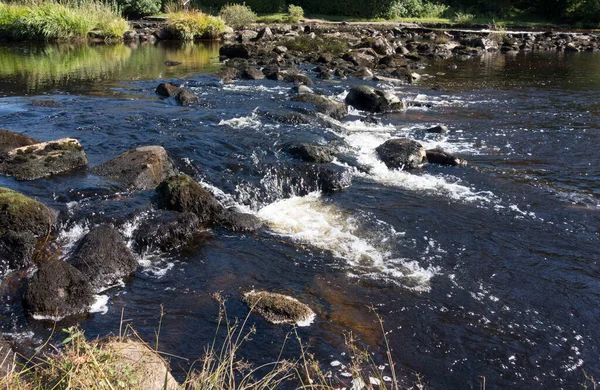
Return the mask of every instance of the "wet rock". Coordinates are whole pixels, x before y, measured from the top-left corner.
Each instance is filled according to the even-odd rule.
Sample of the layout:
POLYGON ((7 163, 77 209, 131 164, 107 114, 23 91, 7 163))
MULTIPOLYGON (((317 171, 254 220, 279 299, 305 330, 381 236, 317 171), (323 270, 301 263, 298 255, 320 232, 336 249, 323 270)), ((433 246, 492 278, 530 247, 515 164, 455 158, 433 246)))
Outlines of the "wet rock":
POLYGON ((294 125, 311 123, 311 119, 300 113, 294 112, 287 112, 282 114, 276 113, 269 111, 260 111, 259 113, 263 116, 271 120, 281 123, 294 125))
POLYGON ((156 94, 164 98, 173 97, 177 96, 181 91, 181 88, 175 86, 169 83, 162 83, 157 86, 157 87, 155 91, 156 94))
POLYGON ((91 169, 91 172, 97 175, 106 177, 134 190, 147 190, 156 188, 157 185, 167 178, 176 174, 176 169, 166 151, 162 146, 146 146, 125 152, 119 156, 105 163, 91 169))
POLYGON ((33 180, 86 167, 88 162, 83 148, 77 140, 72 138, 64 138, 58 140, 40 143, 21 147, 10 150, 4 155, 2 164, 0 162, 0 173, 14 177, 18 180, 33 180))
POLYGON ((219 53, 221 56, 229 58, 249 58, 249 51, 247 46, 242 44, 233 44, 229 45, 225 45, 220 48, 219 53))
POLYGON ((438 125, 433 127, 432 127, 425 130, 427 133, 444 134, 449 133, 449 130, 447 126, 443 125, 438 125))
POLYGON ((263 72, 255 68, 247 68, 241 72, 241 76, 239 76, 243 79, 250 80, 261 80, 265 78, 263 72))
POLYGON ((397 54, 392 54, 394 55, 388 55, 384 57, 379 60, 379 65, 382 66, 393 68, 401 67, 407 65, 407 62, 405 58, 401 55, 397 54))
POLYGON ((344 60, 352 63, 356 66, 372 68, 375 66, 378 60, 376 54, 375 56, 362 52, 350 52, 352 53, 347 53, 342 57, 344 60))
POLYGON ((321 191, 326 194, 330 194, 335 192, 341 191, 351 186, 353 175, 351 171, 344 167, 332 164, 319 164, 313 168, 317 176, 317 182, 321 191))
POLYGON ((373 79, 373 74, 369 68, 364 67, 360 67, 352 76, 359 79, 365 80, 369 80, 373 79))
POLYGON ((183 63, 179 61, 167 60, 163 63, 167 66, 170 67, 177 66, 182 64, 183 63))
POLYGON ((100 225, 89 232, 81 241, 76 250, 72 261, 72 265, 88 278, 93 288, 97 290, 101 290, 134 273, 137 268, 137 262, 134 258, 129 249, 124 243, 121 234, 115 229, 107 225, 100 225))
POLYGON ((382 55, 390 55, 395 53, 394 49, 384 37, 376 37, 371 40, 370 45, 371 47, 377 54, 382 55))
POLYGON ((61 318, 86 312, 94 301, 93 290, 88 278, 70 264, 60 260, 51 260, 42 265, 29 281, 23 303, 28 313, 32 315, 48 318, 61 318))
POLYGON ((26 135, 6 130, 0 129, 0 162, 2 158, 1 156, 5 153, 16 148, 27 146, 39 143, 39 141, 26 135))
POLYGON ((230 83, 235 80, 239 78, 240 78, 241 74, 240 70, 234 67, 226 66, 215 72, 215 76, 219 78, 220 78, 223 83, 230 83))
POLYGON ((138 33, 134 30, 129 30, 124 33, 123 38, 124 41, 134 41, 139 39, 139 37, 138 33))
POLYGON ((424 148, 419 142, 404 138, 399 138, 397 139, 391 139, 376 148, 376 151, 379 157, 389 169, 411 169, 421 167, 426 161, 426 154, 424 148))
POLYGON ((224 227, 232 231, 237 232, 253 232, 261 228, 263 224, 259 218, 252 214, 245 213, 238 211, 234 209, 225 209, 219 216, 219 223, 224 227))
POLYGON ((418 73, 414 72, 413 72, 409 69, 405 67, 400 67, 396 69, 390 74, 393 76, 402 79, 411 84, 419 80, 421 77, 418 73))
POLYGON ((290 89, 290 92, 293 94, 303 95, 304 94, 314 94, 314 92, 312 89, 305 85, 296 85, 290 89))
POLYGON ((288 50, 286 46, 275 46, 277 47, 273 48, 273 52, 275 52, 277 54, 282 55, 288 52, 288 50))
POLYGON ((35 238, 45 237, 50 234, 55 222, 55 213, 49 208, 43 204, 18 192, 0 186, 0 234, 3 235, 10 231, 18 233, 31 233, 35 238))
POLYGON ((283 80, 287 82, 291 82, 296 83, 307 85, 312 85, 312 80, 307 76, 301 73, 297 72, 282 71, 283 80))
POLYGON ((195 94, 190 91, 186 89, 182 89, 176 96, 175 98, 178 103, 182 106, 186 106, 190 105, 199 101, 199 99, 195 94))
POLYGON ((0 274, 4 273, 5 274, 10 270, 18 270, 27 268, 33 265, 33 259, 34 249, 38 239, 30 232, 20 232, 8 231, 0 235, 0 274))
POLYGON ((268 321, 275 324, 290 324, 307 325, 314 319, 315 313, 306 305, 292 297, 281 294, 263 291, 259 292, 253 291, 243 294, 243 301, 249 306, 251 310, 256 312, 262 316, 268 321))
POLYGON ((316 62, 320 63, 327 64, 332 62, 334 58, 332 54, 327 52, 323 53, 322 52, 316 61, 316 62))
POLYGON ((347 107, 344 103, 340 102, 334 100, 321 95, 313 94, 302 94, 296 96, 292 98, 293 101, 309 103, 313 105, 318 111, 322 113, 330 116, 335 119, 341 119, 348 115, 347 107))
POLYGON ((298 143, 300 144, 289 145, 286 149, 292 156, 297 157, 307 162, 318 163, 328 163, 334 160, 334 156, 333 151, 329 148, 323 146, 305 143, 298 143))
POLYGON ((125 370, 125 366, 129 369, 123 374, 126 374, 130 381, 135 384, 135 389, 156 390, 179 390, 180 386, 168 370, 168 364, 161 358, 159 354, 151 349, 145 344, 141 342, 133 340, 126 340, 113 339, 101 341, 101 349, 114 357, 113 360, 121 362, 123 367, 115 367, 114 370, 125 370))
POLYGON ((217 219, 223 208, 211 193, 187 175, 178 175, 169 178, 161 183, 156 189, 158 196, 158 204, 161 209, 171 210, 183 212, 193 212, 199 219, 200 223, 214 223, 217 219))
POLYGON ((443 165, 458 166, 467 166, 467 161, 461 158, 452 155, 443 151, 437 150, 427 150, 426 152, 427 162, 432 163, 443 165))
POLYGON ((13 372, 15 363, 17 356, 13 350, 11 344, 4 336, 0 336, 0 380, 5 377, 9 374, 13 372))
POLYGON ((200 229, 200 222, 197 216, 190 212, 159 211, 159 212, 143 222, 136 231, 133 237, 135 244, 135 250, 140 253, 150 250, 157 249, 164 251, 169 251, 183 246, 193 238, 194 233, 200 229))
POLYGON ((406 106, 404 102, 400 100, 397 96, 390 92, 381 91, 369 86, 362 85, 351 88, 345 100, 346 104, 350 105, 360 110, 376 113, 405 110, 406 106))

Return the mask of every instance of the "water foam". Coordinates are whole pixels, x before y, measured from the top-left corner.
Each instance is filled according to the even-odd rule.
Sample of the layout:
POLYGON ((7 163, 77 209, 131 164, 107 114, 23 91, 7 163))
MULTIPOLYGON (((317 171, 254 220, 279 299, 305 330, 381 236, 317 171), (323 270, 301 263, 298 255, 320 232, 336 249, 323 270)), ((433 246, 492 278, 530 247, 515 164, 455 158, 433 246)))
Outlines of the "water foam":
POLYGON ((378 220, 381 227, 375 235, 362 229, 360 217, 349 213, 334 205, 324 202, 319 193, 312 193, 303 197, 295 197, 277 201, 259 210, 258 214, 268 225, 273 233, 289 238, 293 241, 329 251, 336 257, 344 260, 350 267, 349 275, 353 277, 386 280, 417 291, 428 291, 430 279, 439 271, 432 267, 424 269, 415 260, 394 258, 391 252, 386 246, 386 242, 403 236, 403 233, 396 232, 394 228, 378 220))

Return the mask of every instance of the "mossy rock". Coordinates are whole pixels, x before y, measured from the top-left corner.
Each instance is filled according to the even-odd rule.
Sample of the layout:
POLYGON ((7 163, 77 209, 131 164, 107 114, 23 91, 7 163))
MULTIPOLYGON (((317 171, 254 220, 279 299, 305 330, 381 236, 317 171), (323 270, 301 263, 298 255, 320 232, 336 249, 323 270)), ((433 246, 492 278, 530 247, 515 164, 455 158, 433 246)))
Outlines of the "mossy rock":
POLYGON ((307 326, 313 321, 315 314, 308 306, 300 302, 295 298, 281 294, 263 291, 261 292, 251 291, 243 295, 243 301, 253 310, 260 314, 268 321, 275 324, 296 324, 300 326, 307 326))
POLYGON ((38 143, 39 141, 28 136, 19 133, 13 132, 6 130, 0 129, 0 154, 5 153, 13 149, 38 143))
POLYGON ((178 175, 169 178, 161 183, 156 189, 158 196, 158 204, 161 209, 171 210, 183 212, 191 212, 197 215, 201 223, 214 223, 222 212, 223 208, 209 191, 205 189, 190 177, 186 175, 178 175))
POLYGON ((50 208, 39 202, 20 193, 4 187, 0 187, 0 235, 9 231, 13 231, 19 233, 30 232, 36 237, 43 237, 50 233, 55 221, 55 214, 50 208))

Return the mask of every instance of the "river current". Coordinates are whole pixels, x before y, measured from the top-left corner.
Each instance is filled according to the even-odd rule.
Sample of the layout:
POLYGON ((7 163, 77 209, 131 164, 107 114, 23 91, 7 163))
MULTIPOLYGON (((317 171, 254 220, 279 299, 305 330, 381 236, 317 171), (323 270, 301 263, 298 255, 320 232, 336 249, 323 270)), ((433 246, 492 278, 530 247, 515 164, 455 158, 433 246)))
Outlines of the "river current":
MULTIPOLYGON (((316 91, 342 101, 352 85, 367 84, 394 91, 400 98, 421 103, 404 112, 373 117, 352 109, 343 122, 326 118, 317 125, 281 123, 272 115, 308 109, 289 100, 290 83, 266 80, 223 84, 210 74, 219 58, 217 46, 0 46, 0 127, 45 141, 72 136, 82 143, 92 167, 129 150, 144 145, 163 145, 179 168, 209 188, 223 204, 236 206, 259 216, 268 226, 256 234, 240 234, 214 228, 192 247, 180 252, 138 254, 140 269, 131 281, 101 293, 94 311, 80 324, 89 337, 118 333, 122 318, 145 339, 153 341, 163 308, 159 348, 174 357, 171 363, 180 379, 214 337, 219 306, 210 294, 221 291, 230 317, 244 318, 249 310, 240 300, 241 293, 255 288, 290 294, 312 307, 317 314, 315 322, 297 333, 326 368, 341 376, 350 359, 344 348, 344 331, 352 331, 369 349, 387 377, 390 373, 380 326, 371 308, 382 317, 393 358, 404 384, 415 384, 417 371, 429 389, 477 389, 485 381, 488 388, 579 388, 586 374, 600 379, 600 252, 598 248, 600 231, 600 53, 551 53, 489 54, 482 57, 426 63, 419 83, 401 86, 352 79, 327 81, 317 79, 308 67, 316 91), (353 182, 347 190, 329 195, 317 193, 293 175, 299 163, 282 150, 290 141, 338 145, 345 157, 335 163, 346 166, 352 160, 353 182), (375 155, 375 148, 390 137, 409 137, 467 159, 470 165, 461 168, 430 165, 413 172, 390 170, 375 155), (200 97, 200 107, 183 107, 158 99, 153 91, 162 80, 185 86, 200 97), (438 124, 446 124, 452 132, 441 136, 424 130, 438 124), (51 99, 62 107, 39 107, 31 102, 51 99), (184 62, 178 67, 166 67, 166 59, 184 62)), ((26 183, 0 176, 0 184, 34 197, 64 213, 58 234, 65 258, 90 227, 109 220, 129 239, 155 206, 153 191, 128 193, 99 177, 80 172, 26 183)), ((53 323, 24 317, 16 298, 5 302, 0 316, 2 331, 36 346, 48 337, 53 323)), ((241 354, 260 364, 277 358, 289 328, 269 324, 253 314, 249 320, 258 330, 241 354)), ((297 345, 291 342, 282 355, 298 356, 297 345)), ((75 320, 64 320, 57 327, 69 326, 75 320)))

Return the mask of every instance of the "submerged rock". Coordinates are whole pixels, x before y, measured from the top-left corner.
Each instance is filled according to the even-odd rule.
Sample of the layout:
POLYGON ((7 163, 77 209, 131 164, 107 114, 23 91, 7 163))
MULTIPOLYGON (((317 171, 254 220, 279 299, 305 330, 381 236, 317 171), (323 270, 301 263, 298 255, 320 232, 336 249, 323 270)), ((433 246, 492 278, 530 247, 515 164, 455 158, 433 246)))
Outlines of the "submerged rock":
POLYGON ((183 89, 179 91, 179 92, 175 97, 175 98, 179 105, 186 106, 191 105, 191 104, 199 102, 199 98, 193 93, 187 89, 183 89))
POLYGON ((376 151, 379 157, 386 165, 390 169, 409 169, 421 167, 426 161, 426 154, 424 148, 419 142, 404 138, 397 139, 391 139, 376 148, 376 151))
POLYGON ((148 250, 157 249, 164 251, 169 251, 180 247, 186 244, 200 228, 200 222, 198 217, 193 213, 189 212, 159 211, 157 214, 144 221, 136 231, 133 237, 135 244, 135 250, 139 252, 143 252, 148 250))
POLYGON ((297 157, 307 162, 320 163, 328 163, 334 160, 334 155, 332 149, 323 146, 305 143, 298 143, 300 144, 289 145, 286 149, 292 156, 297 157))
POLYGON ((84 274, 89 280, 94 289, 99 290, 111 285, 123 278, 128 276, 135 272, 138 265, 129 249, 124 243, 120 234, 117 230, 107 225, 101 225, 90 231, 82 240, 76 249, 74 257, 72 261, 72 265, 84 274))
POLYGON ((303 93, 293 97, 291 101, 303 102, 311 104, 320 112, 327 115, 331 116, 332 118, 340 120, 341 119, 348 115, 347 107, 344 103, 340 102, 334 100, 321 95, 307 93, 303 93))
POLYGON ((164 98, 173 97, 177 96, 180 93, 182 89, 173 85, 169 83, 162 83, 157 86, 157 87, 155 91, 156 94, 164 98))
POLYGON ((449 132, 449 130, 447 126, 443 125, 439 125, 432 127, 425 130, 428 133, 441 134, 445 134, 449 132))
POLYGON ((204 188, 190 177, 186 175, 178 175, 169 178, 161 183, 156 189, 158 196, 158 204, 161 209, 171 210, 183 212, 193 212, 199 219, 200 223, 212 223, 216 221, 223 208, 215 198, 214 195, 204 188))
POLYGON ((426 150, 426 156, 429 163, 433 163, 442 165, 459 166, 467 166, 467 161, 461 158, 452 155, 443 151, 437 150, 426 150))
POLYGON ((176 169, 165 149, 160 146, 146 146, 125 152, 117 157, 91 169, 92 173, 115 181, 133 190, 144 190, 155 189, 157 185, 167 178, 176 174, 176 169))
POLYGON ((315 313, 306 305, 292 297, 281 294, 262 291, 262 292, 251 291, 243 295, 243 301, 249 306, 251 310, 255 311, 271 323, 278 324, 296 324, 302 326, 308 325, 315 319, 315 313))
POLYGON ((345 103, 359 110, 377 113, 399 111, 406 109, 406 104, 395 95, 393 93, 375 89, 375 88, 368 86, 362 85, 360 86, 356 86, 351 89, 345 99, 345 103))
POLYGON ((93 289, 87 277, 74 267, 61 260, 51 260, 42 265, 29 281, 23 303, 28 313, 35 316, 58 319, 71 315, 85 313, 94 302, 93 289))
POLYGON ((33 180, 82 168, 86 166, 88 161, 83 148, 77 140, 72 138, 66 138, 58 140, 34 144, 13 149, 6 153, 0 166, 0 172, 9 176, 12 176, 19 180, 33 180))
POLYGON ((262 227, 263 223, 259 218, 252 214, 240 212, 234 209, 225 209, 219 216, 219 223, 224 227, 232 231, 237 232, 253 232, 257 230, 262 227))
POLYGON ((1 154, 5 153, 16 148, 27 146, 39 143, 39 141, 26 135, 6 130, 0 129, 0 161, 1 159, 1 154))

